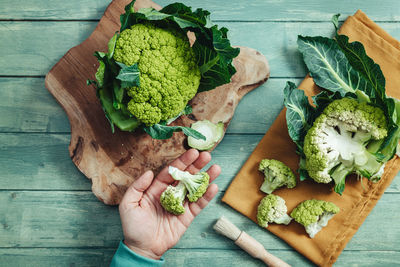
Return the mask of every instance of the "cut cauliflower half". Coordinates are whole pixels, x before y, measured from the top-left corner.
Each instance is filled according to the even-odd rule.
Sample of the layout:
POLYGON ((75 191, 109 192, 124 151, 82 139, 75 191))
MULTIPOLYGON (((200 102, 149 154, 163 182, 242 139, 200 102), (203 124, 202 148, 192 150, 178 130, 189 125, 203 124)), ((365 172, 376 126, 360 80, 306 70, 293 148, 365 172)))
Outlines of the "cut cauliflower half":
POLYGON ((147 22, 142 24, 136 24, 121 32, 118 37, 116 43, 113 57, 115 61, 120 62, 128 66, 137 63, 140 73, 140 87, 133 87, 128 89, 128 95, 131 99, 128 103, 127 110, 136 118, 147 126, 153 125, 162 121, 170 119, 178 115, 195 95, 200 84, 201 74, 193 51, 186 35, 180 30, 173 28, 161 28, 147 22))
POLYGON ((307 233, 309 234, 310 238, 314 238, 314 237, 323 227, 327 226, 329 220, 336 214, 341 210, 333 203, 326 201, 314 199, 304 201, 297 206, 290 214, 293 219, 304 226, 307 233))
POLYGON ((291 222, 292 218, 287 215, 287 208, 284 199, 278 196, 273 194, 269 194, 261 200, 257 210, 257 220, 259 225, 263 227, 268 227, 268 224, 271 223, 283 224, 287 225, 291 222))
POLYGON ((355 173, 362 175, 374 181, 379 180, 382 174, 384 164, 380 162, 374 151, 369 151, 369 145, 378 140, 385 138, 387 135, 387 121, 383 111, 379 108, 366 103, 360 103, 356 100, 351 98, 344 98, 334 101, 325 108, 320 116, 314 121, 313 125, 307 133, 304 142, 304 152, 306 159, 305 166, 311 178, 320 183, 330 183, 333 179, 336 185, 335 191, 341 193, 344 188, 344 180, 348 174, 355 173))

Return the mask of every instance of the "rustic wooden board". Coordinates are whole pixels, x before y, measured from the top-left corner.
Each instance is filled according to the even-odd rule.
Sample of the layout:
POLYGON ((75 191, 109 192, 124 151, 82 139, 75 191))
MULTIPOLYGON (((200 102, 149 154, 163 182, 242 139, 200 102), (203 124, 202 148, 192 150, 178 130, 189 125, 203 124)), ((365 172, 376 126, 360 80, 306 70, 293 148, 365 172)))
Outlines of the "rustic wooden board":
MULTIPOLYGON (((114 0, 108 7, 95 30, 87 40, 68 51, 46 76, 45 84, 67 113, 71 127, 71 142, 69 148, 71 158, 75 164, 92 182, 92 190, 99 200, 111 205, 118 204, 127 188, 132 182, 137 177, 147 169, 158 171, 169 162, 176 158, 187 150, 186 137, 181 133, 177 133, 169 140, 155 140, 146 134, 138 131, 132 133, 117 131, 114 135, 111 132, 93 88, 85 85, 85 80, 89 77, 93 77, 96 69, 96 60, 92 55, 94 51, 104 51, 108 41, 119 27, 119 16, 123 11, 124 6, 131 1, 123 0, 114 0)), ((213 122, 223 122, 226 129, 231 120, 237 105, 243 96, 266 81, 269 76, 269 66, 264 56, 256 50, 241 46, 241 51, 238 57, 233 60, 237 72, 232 78, 231 83, 219 87, 213 90, 197 94, 191 102, 193 113, 189 116, 183 116, 174 123, 181 125, 188 126, 195 121, 207 119, 213 122)), ((135 8, 148 7, 161 8, 149 0, 143 0, 135 2, 135 8)))

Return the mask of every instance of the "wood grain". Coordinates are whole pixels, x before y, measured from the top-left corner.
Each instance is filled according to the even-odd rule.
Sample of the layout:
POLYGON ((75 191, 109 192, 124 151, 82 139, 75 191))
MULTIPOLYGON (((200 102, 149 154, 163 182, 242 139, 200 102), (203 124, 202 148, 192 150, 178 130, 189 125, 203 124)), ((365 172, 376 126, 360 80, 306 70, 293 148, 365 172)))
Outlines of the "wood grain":
MULTIPOLYGON (((73 191, 90 190, 92 184, 75 167, 69 156, 67 149, 70 138, 70 134, 42 134, 38 133, 32 134, 7 134, 1 133, 0 138, 0 167, 1 173, 0 186, 0 190, 50 190, 73 191)), ((240 169, 256 146, 261 139, 263 135, 238 135, 227 135, 212 154, 213 159, 212 163, 217 164, 223 167, 222 173, 216 181, 221 191, 225 191, 232 179, 240 169)), ((400 193, 400 173, 385 192, 392 193, 400 193)))
MULTIPOLYGON (((47 247, 78 248, 99 247, 116 248, 119 242, 123 237, 117 207, 102 205, 91 192, 35 191, 10 191, 0 193, 0 243, 2 247, 47 247)), ((219 192, 212 202, 196 218, 179 242, 173 247, 183 249, 198 249, 205 248, 218 250, 223 249, 237 249, 236 245, 214 231, 211 227, 222 214, 242 230, 254 237, 269 251, 273 249, 285 250, 292 248, 280 239, 220 202, 223 192, 219 192)), ((347 246, 346 250, 369 251, 398 251, 399 243, 400 229, 396 227, 398 204, 400 200, 400 194, 384 194, 371 214, 347 246), (391 230, 376 234, 377 225, 382 229, 389 229, 391 230)))
MULTIPOLYGON (((86 86, 84 82, 88 77, 92 77, 96 70, 96 60, 92 55, 94 51, 104 51, 109 39, 119 27, 119 17, 128 1, 124 0, 115 0, 108 7, 96 28, 89 38, 80 45, 68 51, 46 76, 45 84, 67 113, 71 127, 71 142, 69 148, 71 158, 80 171, 92 180, 92 191, 103 203, 113 205, 118 204, 129 185, 142 173, 148 169, 158 172, 161 168, 187 150, 186 137, 181 133, 175 133, 171 139, 165 140, 155 140, 139 130, 133 133, 117 131, 114 135, 111 132, 93 88, 86 86)), ((269 76, 269 66, 264 56, 257 51, 249 48, 241 47, 241 51, 238 57, 233 60, 237 72, 232 78, 230 83, 207 92, 199 93, 190 103, 193 108, 193 113, 189 116, 183 116, 173 123, 189 127, 193 121, 207 119, 215 123, 222 121, 227 129, 237 105, 242 97, 248 92, 265 82, 269 76)), ((143 0, 135 2, 135 8, 150 7, 161 8, 149 0, 143 0)))
MULTIPOLYGON (((70 138, 68 120, 64 112, 44 87, 44 76, 69 48, 83 42, 96 26, 110 0, 52 0, 1 0, 0 6, 0 75, 0 190, 5 194, 0 201, 0 238, 0 263, 0 267, 39 266, 108 266, 121 236, 116 209, 103 205, 89 192, 91 184, 77 169, 70 159, 67 148, 70 138), (14 193, 19 194, 22 190, 25 195, 20 203, 4 209, 14 193), (60 220, 53 220, 46 214, 59 208, 60 220), (87 224, 95 228, 86 236, 87 224), (22 239, 27 232, 33 233, 30 238, 22 239), (106 229, 114 225, 112 234, 106 229), (88 197, 81 198, 83 189, 88 197), (34 217, 29 212, 30 208, 34 209, 34 217), (72 196, 81 200, 72 201, 72 196), (63 244, 63 237, 68 241, 63 244), (79 242, 70 241, 78 238, 79 242)), ((296 52, 296 34, 332 36, 331 15, 340 12, 342 18, 360 8, 376 21, 395 38, 400 39, 399 14, 400 5, 397 0, 378 2, 374 0, 336 1, 304 0, 254 0, 250 1, 181 0, 188 5, 202 7, 211 11, 213 20, 218 20, 218 25, 228 27, 232 43, 255 48, 267 57, 273 70, 271 78, 264 85, 248 94, 240 103, 223 141, 213 152, 213 162, 222 166, 222 173, 216 181, 221 189, 225 188, 274 120, 282 106, 283 90, 286 80, 291 80, 297 84, 306 71, 296 52)), ((184 235, 179 247, 169 250, 164 256, 166 261, 165 266, 263 266, 261 262, 252 258, 228 240, 213 233, 211 225, 219 215, 224 215, 244 230, 261 239, 267 249, 293 266, 311 266, 310 262, 280 240, 217 200, 212 201, 184 235)), ((335 266, 397 266, 400 261, 400 241, 398 203, 400 180, 399 175, 338 259, 335 266)), ((158 0, 163 5, 175 2, 168 0, 158 0)))
MULTIPOLYGON (((30 267, 39 267, 46 266, 69 267, 73 266, 86 267, 90 266, 101 267, 108 267, 116 248, 90 248, 86 249, 72 248, 0 248, 0 253, 3 259, 0 263, 0 267, 21 266, 25 266, 28 262, 30 267)), ((215 266, 245 267, 262 266, 266 266, 259 261, 251 257, 241 250, 213 249, 205 249, 171 249, 164 255, 165 261, 164 267, 189 266, 210 266, 210 262, 215 266)), ((366 267, 387 266, 397 266, 400 261, 400 251, 344 251, 337 262, 336 266, 361 266, 366 267)), ((292 265, 298 267, 311 266, 305 258, 294 252, 289 250, 270 250, 276 255, 287 260, 292 265)))
MULTIPOLYGON (((194 8, 200 7, 209 10, 212 14, 212 19, 216 21, 220 20, 231 21, 330 21, 332 14, 341 13, 341 19, 353 14, 358 9, 362 9, 375 21, 400 21, 400 6, 397 0, 386 0, 379 5, 375 0, 357 0, 347 1, 343 0, 333 1, 309 0, 305 1, 287 0, 253 0, 249 1, 237 0, 222 1, 208 0, 184 0, 183 3, 194 8), (227 8, 227 3, 229 3, 229 8, 227 8)), ((11 18, 18 19, 48 19, 69 20, 73 19, 82 20, 98 20, 102 15, 110 0, 99 0, 95 1, 91 0, 69 1, 57 0, 49 1, 27 0, 23 1, 7 0, 0 1, 0 19, 7 19, 11 18)), ((169 0, 160 0, 156 2, 163 6, 174 2, 169 0)))

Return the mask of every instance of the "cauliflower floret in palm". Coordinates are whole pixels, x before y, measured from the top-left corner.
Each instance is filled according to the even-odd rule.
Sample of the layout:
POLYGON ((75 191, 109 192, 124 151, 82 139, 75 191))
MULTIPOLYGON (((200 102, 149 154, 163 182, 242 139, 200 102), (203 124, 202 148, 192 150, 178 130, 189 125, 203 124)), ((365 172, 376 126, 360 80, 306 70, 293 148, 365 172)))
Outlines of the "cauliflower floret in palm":
POLYGON ((166 189, 161 195, 160 198, 160 202, 163 208, 167 211, 173 214, 178 215, 182 214, 186 211, 183 205, 187 191, 186 188, 183 183, 179 182, 176 186, 169 185, 166 189))
POLYGON ((169 166, 169 174, 176 180, 180 181, 186 188, 188 193, 187 194, 188 200, 191 202, 195 202, 204 195, 208 187, 209 183, 209 176, 207 172, 200 172, 195 174, 191 174, 186 171, 182 171, 175 167, 169 166))

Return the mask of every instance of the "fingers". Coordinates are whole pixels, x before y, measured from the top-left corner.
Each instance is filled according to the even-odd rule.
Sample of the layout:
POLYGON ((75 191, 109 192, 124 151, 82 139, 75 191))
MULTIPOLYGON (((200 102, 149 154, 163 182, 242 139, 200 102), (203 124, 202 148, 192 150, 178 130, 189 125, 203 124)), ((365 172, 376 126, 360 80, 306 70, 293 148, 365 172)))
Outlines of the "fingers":
POLYGON ((183 154, 178 158, 172 162, 169 166, 167 166, 157 175, 156 179, 164 183, 169 184, 173 183, 174 179, 169 175, 168 171, 168 167, 171 166, 175 167, 181 170, 184 170, 199 158, 199 152, 195 149, 190 149, 183 154))
POLYGON ((143 195, 143 192, 148 189, 151 184, 153 180, 154 175, 152 171, 148 170, 133 182, 126 192, 121 202, 122 203, 129 204, 127 203, 133 204, 131 203, 137 204, 141 199, 143 195))
POLYGON ((218 165, 215 164, 211 166, 207 171, 208 175, 209 173, 210 179, 210 183, 212 182, 220 175, 221 171, 221 167, 218 165))
POLYGON ((211 154, 208 152, 202 152, 198 155, 200 156, 193 162, 194 163, 190 165, 184 170, 194 174, 198 172, 211 161, 211 154))

